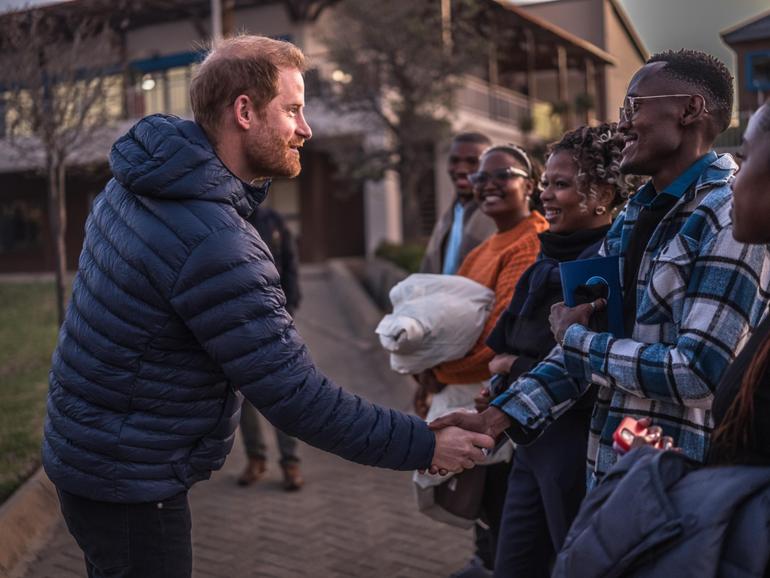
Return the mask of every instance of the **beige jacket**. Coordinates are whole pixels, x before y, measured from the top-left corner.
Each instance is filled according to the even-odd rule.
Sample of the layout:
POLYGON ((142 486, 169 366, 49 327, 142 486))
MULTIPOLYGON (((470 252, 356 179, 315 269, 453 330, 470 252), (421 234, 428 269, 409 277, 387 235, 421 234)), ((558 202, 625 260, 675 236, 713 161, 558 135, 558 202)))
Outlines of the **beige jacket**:
MULTIPOLYGON (((469 252, 496 232, 496 227, 494 221, 482 213, 474 201, 470 201, 464 212, 463 235, 460 247, 460 258, 459 263, 461 264, 469 252)), ((440 274, 442 271, 447 239, 453 222, 454 202, 435 225, 420 268, 420 273, 433 273, 440 274)))

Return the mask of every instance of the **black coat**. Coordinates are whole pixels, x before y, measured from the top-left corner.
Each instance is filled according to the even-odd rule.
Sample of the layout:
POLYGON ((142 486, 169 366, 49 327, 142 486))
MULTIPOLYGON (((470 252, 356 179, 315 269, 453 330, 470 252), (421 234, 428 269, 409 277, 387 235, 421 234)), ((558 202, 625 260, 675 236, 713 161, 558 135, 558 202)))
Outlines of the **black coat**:
POLYGON ((262 239, 267 245, 273 257, 274 262, 280 276, 280 281, 286 300, 286 310, 293 315, 300 305, 301 295, 299 280, 299 263, 297 247, 293 236, 279 213, 270 208, 260 206, 255 209, 251 216, 247 219, 256 229, 262 239))
POLYGON ((548 320, 552 305, 563 300, 562 286, 559 271, 559 262, 596 257, 608 227, 603 227, 590 232, 561 237, 548 233, 540 234, 543 244, 538 260, 523 273, 515 288, 514 295, 508 307, 499 318, 486 343, 497 354, 514 354, 518 356, 505 380, 505 386, 509 385, 540 362, 556 345, 548 320))

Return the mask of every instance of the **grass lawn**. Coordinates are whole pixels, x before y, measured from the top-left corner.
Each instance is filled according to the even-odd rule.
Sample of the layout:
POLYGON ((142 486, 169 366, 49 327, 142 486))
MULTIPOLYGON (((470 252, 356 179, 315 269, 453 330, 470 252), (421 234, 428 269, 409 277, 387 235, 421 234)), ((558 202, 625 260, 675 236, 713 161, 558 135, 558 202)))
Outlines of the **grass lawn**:
POLYGON ((40 446, 47 388, 47 376, 58 330, 56 318, 55 296, 52 282, 26 283, 0 283, 0 502, 4 501, 17 487, 33 473, 40 463, 40 446))

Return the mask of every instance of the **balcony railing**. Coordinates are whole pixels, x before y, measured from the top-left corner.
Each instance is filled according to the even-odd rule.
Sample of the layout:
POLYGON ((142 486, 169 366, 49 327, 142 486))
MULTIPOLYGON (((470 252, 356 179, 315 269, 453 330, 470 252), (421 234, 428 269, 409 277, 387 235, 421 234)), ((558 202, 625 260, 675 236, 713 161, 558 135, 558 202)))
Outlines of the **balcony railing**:
POLYGON ((465 76, 461 87, 458 92, 457 101, 459 106, 478 113, 491 119, 505 122, 517 126, 525 118, 530 116, 529 106, 526 96, 511 90, 489 84, 473 77, 465 76))
POLYGON ((490 119, 508 124, 543 140, 549 140, 561 133, 561 124, 559 118, 552 115, 551 105, 546 102, 535 100, 531 102, 525 95, 503 87, 492 85, 478 78, 466 75, 458 92, 457 99, 458 107, 478 114, 490 119), (529 124, 529 131, 524 129, 529 124))

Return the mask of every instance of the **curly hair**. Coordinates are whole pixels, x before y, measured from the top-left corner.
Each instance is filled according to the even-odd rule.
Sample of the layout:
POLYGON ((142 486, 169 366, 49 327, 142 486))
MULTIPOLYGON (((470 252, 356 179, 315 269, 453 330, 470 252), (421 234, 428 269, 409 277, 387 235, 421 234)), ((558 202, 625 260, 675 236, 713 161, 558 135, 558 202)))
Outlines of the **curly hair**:
POLYGON ((561 140, 549 145, 546 158, 560 152, 570 153, 578 168, 576 181, 578 193, 583 197, 583 207, 590 196, 597 195, 596 185, 612 185, 616 191, 610 209, 621 206, 640 184, 639 178, 629 175, 623 175, 620 170, 620 164, 624 142, 622 134, 617 131, 617 123, 603 123, 596 126, 583 126, 564 134, 561 140))

